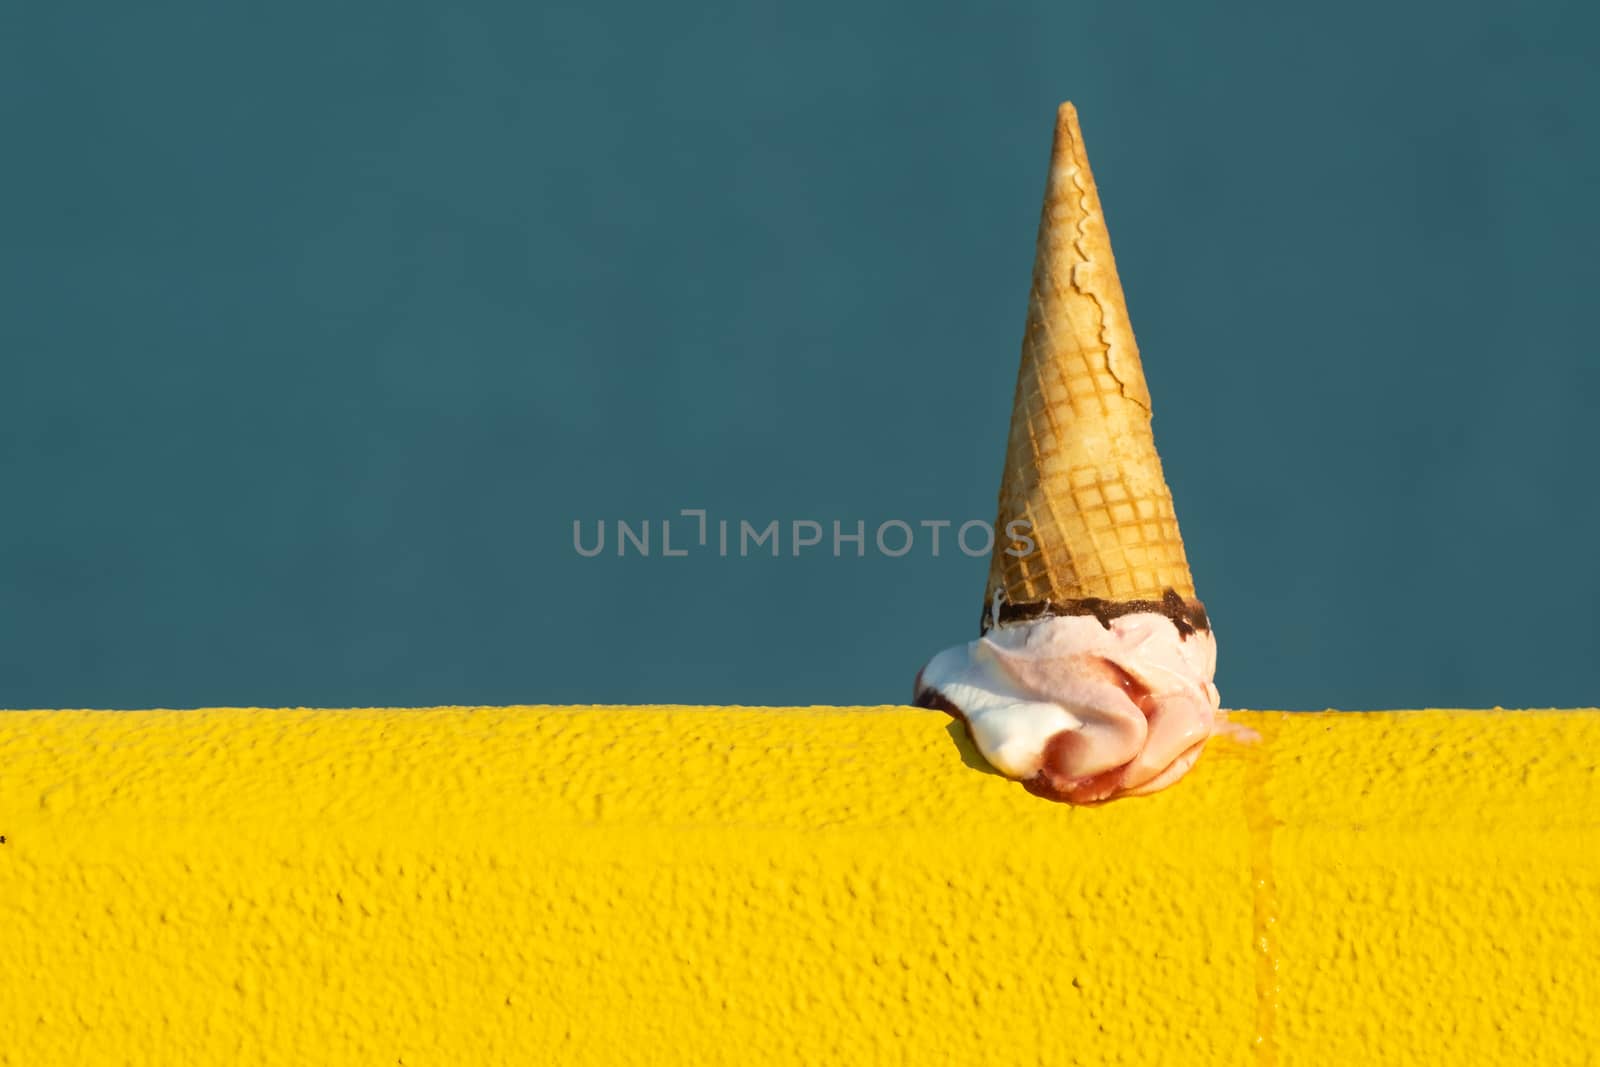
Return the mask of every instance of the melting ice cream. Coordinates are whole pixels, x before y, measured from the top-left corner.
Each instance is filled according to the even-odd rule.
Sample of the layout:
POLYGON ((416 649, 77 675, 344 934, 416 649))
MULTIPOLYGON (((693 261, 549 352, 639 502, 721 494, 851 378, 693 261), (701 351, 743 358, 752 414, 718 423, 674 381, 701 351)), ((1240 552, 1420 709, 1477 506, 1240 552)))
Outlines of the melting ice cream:
POLYGON ((937 654, 917 676, 916 703, 948 711, 964 720, 978 750, 997 770, 1043 796, 1082 804, 1151 793, 1176 781, 1194 764, 1216 724, 1220 697, 1213 681, 1216 645, 1210 630, 1181 631, 1173 619, 1155 612, 1138 612, 1102 621, 1090 615, 1050 616, 994 627, 983 637, 937 654))

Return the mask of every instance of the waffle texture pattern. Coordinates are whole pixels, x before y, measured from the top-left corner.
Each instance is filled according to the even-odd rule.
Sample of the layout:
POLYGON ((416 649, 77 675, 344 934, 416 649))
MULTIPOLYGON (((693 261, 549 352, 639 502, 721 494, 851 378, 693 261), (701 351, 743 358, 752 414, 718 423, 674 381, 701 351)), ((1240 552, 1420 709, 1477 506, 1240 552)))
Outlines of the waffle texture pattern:
POLYGON ((1111 251, 1108 233, 1073 106, 1064 103, 1059 112, 1042 216, 996 526, 996 544, 984 603, 992 603, 998 590, 1012 604, 1094 598, 1117 601, 1160 600, 1168 589, 1193 599, 1193 583, 1151 429, 1150 400, 1111 251), (1025 520, 1035 548, 1026 555, 1007 533, 1007 524, 1025 520))

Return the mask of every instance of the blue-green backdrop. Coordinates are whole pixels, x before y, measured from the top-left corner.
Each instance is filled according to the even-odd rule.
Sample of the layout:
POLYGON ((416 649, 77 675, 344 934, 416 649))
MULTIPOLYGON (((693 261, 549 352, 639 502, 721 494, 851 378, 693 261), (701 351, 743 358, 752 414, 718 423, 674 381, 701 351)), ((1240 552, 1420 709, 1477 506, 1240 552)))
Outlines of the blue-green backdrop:
POLYGON ((1078 103, 1155 401, 1156 428, 1197 580, 1222 640, 1220 687, 1234 707, 1578 706, 1600 702, 1595 250, 1600 244, 1600 18, 1580 3, 697 3, 208 3, 5 6, 0 24, 0 706, 315 705, 549 702, 873 703, 902 701, 923 657, 974 632, 985 563, 948 550, 886 559, 869 542, 877 523, 992 516, 1054 105, 1078 103), (868 558, 798 557, 578 557, 572 521, 664 519, 689 506, 729 519, 867 523, 868 558))

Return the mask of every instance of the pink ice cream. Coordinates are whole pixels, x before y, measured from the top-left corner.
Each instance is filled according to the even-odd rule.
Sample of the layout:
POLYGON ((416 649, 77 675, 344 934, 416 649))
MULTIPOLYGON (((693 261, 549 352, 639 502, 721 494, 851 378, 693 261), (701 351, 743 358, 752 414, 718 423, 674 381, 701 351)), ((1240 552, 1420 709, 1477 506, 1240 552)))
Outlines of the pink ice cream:
POLYGON ((1041 796, 1083 805, 1152 793, 1174 783, 1191 768, 1220 721, 1218 690, 1213 683, 1217 645, 1209 629, 1181 629, 1170 617, 1154 612, 1137 612, 1102 621, 1091 615, 1050 616, 998 625, 973 642, 938 653, 917 675, 915 704, 944 710, 962 719, 979 751, 998 770, 1041 796))

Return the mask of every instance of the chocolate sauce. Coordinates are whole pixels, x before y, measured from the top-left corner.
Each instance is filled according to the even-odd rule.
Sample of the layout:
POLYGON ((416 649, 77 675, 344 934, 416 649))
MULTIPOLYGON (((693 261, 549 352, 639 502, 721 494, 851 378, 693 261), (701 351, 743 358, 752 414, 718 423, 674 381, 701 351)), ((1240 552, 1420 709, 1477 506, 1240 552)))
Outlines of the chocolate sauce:
POLYGON ((921 689, 919 676, 919 685, 913 701, 913 706, 934 710, 942 711, 956 719, 965 722, 965 718, 960 709, 934 689, 921 689))
POLYGON ((980 622, 980 635, 989 631, 996 623, 1003 624, 1049 616, 1092 616, 1109 630, 1112 619, 1135 613, 1153 613, 1162 615, 1172 621, 1182 638, 1196 632, 1210 632, 1210 624, 1203 604, 1197 600, 1186 600, 1169 587, 1161 600, 1140 600, 1116 601, 1093 597, 1055 601, 1002 602, 998 620, 993 619, 991 605, 985 605, 980 622))

